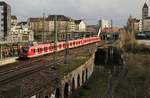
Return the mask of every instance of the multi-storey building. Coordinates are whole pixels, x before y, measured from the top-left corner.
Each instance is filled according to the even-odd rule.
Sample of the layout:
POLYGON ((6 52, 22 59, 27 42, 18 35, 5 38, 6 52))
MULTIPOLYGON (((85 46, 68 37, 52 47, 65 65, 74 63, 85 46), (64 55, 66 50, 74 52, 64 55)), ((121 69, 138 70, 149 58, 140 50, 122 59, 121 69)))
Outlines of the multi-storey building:
POLYGON ((10 32, 9 33, 8 41, 11 42, 9 41, 14 42, 30 42, 34 41, 34 32, 33 31, 28 29, 28 27, 27 22, 18 22, 20 23, 16 23, 18 24, 12 27, 10 32))
POLYGON ((76 27, 75 31, 78 32, 85 32, 86 30, 86 23, 82 20, 75 20, 76 27))
POLYGON ((56 17, 56 27, 58 32, 62 33, 63 32, 67 32, 65 31, 70 32, 75 31, 75 23, 73 19, 65 16, 63 15, 49 15, 46 20, 47 20, 48 24, 48 26, 47 30, 51 32, 55 31, 54 30, 54 22, 56 17))
POLYGON ((148 17, 144 19, 143 22, 143 31, 150 31, 150 17, 148 17))
POLYGON ((99 20, 99 28, 100 26, 102 30, 106 28, 111 28, 112 26, 112 21, 110 20, 99 20))
POLYGON ((0 3, 0 40, 6 40, 8 34, 11 28, 11 9, 10 5, 9 5, 6 3, 2 1, 0 3))
POLYGON ((35 32, 41 32, 45 31, 47 27, 46 28, 47 25, 45 24, 47 24, 44 18, 40 17, 37 17, 33 18, 29 18, 28 21, 29 28, 35 32))
POLYGON ((12 15, 11 18, 11 29, 12 27, 17 25, 17 17, 14 15, 12 15))
POLYGON ((48 23, 44 17, 33 17, 35 18, 30 18, 27 20, 30 31, 31 29, 34 33, 34 39, 37 41, 44 42, 48 40, 47 38, 51 37, 49 35, 48 28, 47 30, 48 26, 48 23))
POLYGON ((139 32, 140 30, 139 31, 140 25, 140 20, 135 18, 133 20, 134 27, 133 25, 133 31, 135 32, 139 32))
POLYGON ((39 42, 40 41, 46 40, 43 42, 48 41, 50 40, 51 42, 53 39, 55 29, 56 31, 57 29, 58 37, 59 39, 64 38, 64 36, 65 32, 69 32, 67 33, 75 31, 75 23, 73 19, 65 16, 63 15, 50 15, 46 18, 41 18, 43 17, 35 18, 30 18, 29 17, 28 22, 30 29, 34 31, 35 33, 34 32, 35 36, 35 41, 37 38, 39 42), (56 26, 55 24, 56 21, 56 26))
POLYGON ((47 27, 48 32, 51 32, 53 37, 54 32, 54 27, 55 28, 57 28, 55 30, 57 30, 58 34, 58 40, 64 39, 65 38, 65 34, 68 33, 69 37, 70 36, 69 32, 70 33, 75 31, 75 23, 74 19, 73 19, 69 17, 67 17, 63 15, 49 15, 46 20, 47 20, 48 24, 48 29, 47 27), (56 22, 56 27, 55 24, 54 23, 56 22))

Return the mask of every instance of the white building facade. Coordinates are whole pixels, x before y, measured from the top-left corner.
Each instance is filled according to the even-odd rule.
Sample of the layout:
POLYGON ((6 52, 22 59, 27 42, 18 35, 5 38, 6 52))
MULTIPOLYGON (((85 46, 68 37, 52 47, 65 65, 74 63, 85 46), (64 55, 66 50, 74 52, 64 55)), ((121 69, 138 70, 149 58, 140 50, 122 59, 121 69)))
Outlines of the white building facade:
POLYGON ((7 39, 10 43, 10 41, 13 42, 30 42, 34 41, 34 32, 31 30, 29 30, 27 24, 19 24, 11 28, 11 32, 10 30, 9 35, 7 39))
POLYGON ((99 20, 99 27, 100 25, 101 29, 110 28, 112 27, 112 21, 110 20, 99 20))
POLYGON ((150 17, 149 17, 143 20, 143 30, 146 31, 150 31, 150 17))
POLYGON ((86 30, 86 23, 82 20, 77 20, 75 21, 76 27, 75 31, 76 30, 78 32, 85 32, 86 30))
POLYGON ((140 19, 139 24, 139 31, 142 32, 142 27, 143 29, 142 24, 142 19, 140 19))

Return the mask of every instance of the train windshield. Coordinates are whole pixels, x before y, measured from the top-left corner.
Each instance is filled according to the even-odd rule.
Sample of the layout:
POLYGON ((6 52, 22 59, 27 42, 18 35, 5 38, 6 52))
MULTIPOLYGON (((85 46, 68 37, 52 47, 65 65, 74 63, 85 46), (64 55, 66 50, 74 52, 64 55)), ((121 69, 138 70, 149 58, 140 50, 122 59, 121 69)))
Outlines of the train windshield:
POLYGON ((22 50, 25 54, 26 52, 27 54, 29 47, 23 47, 22 50))

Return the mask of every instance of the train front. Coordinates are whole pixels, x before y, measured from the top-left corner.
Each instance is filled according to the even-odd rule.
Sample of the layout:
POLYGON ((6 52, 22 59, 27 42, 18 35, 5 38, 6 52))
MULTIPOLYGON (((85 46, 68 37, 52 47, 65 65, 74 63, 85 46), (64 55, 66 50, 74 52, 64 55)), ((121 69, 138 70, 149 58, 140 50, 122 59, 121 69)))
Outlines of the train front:
POLYGON ((24 46, 20 48, 20 51, 19 58, 28 58, 29 50, 30 46, 24 46))

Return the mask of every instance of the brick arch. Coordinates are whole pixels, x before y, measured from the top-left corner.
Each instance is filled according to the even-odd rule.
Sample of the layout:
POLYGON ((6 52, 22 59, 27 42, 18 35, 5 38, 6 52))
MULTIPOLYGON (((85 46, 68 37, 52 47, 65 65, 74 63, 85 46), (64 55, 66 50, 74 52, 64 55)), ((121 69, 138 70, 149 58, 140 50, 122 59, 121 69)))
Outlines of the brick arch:
POLYGON ((46 98, 50 98, 47 96, 43 97, 46 98))
POLYGON ((49 98, 51 94, 51 90, 50 89, 46 89, 40 92, 40 94, 41 92, 43 96, 41 97, 45 98, 49 98))
POLYGON ((64 98, 68 98, 69 96, 69 85, 66 81, 64 88, 64 98))
POLYGON ((75 80, 76 79, 72 78, 71 91, 73 94, 75 91, 75 80))
POLYGON ((77 88, 79 88, 81 84, 80 83, 80 75, 78 73, 77 80, 77 88))
POLYGON ((82 74, 82 85, 85 81, 85 73, 83 69, 82 74))
POLYGON ((60 95, 60 90, 61 89, 57 88, 55 94, 55 98, 60 98, 60 97, 61 93, 60 95))
POLYGON ((88 76, 88 69, 86 67, 86 75, 85 76, 87 82, 88 76))

